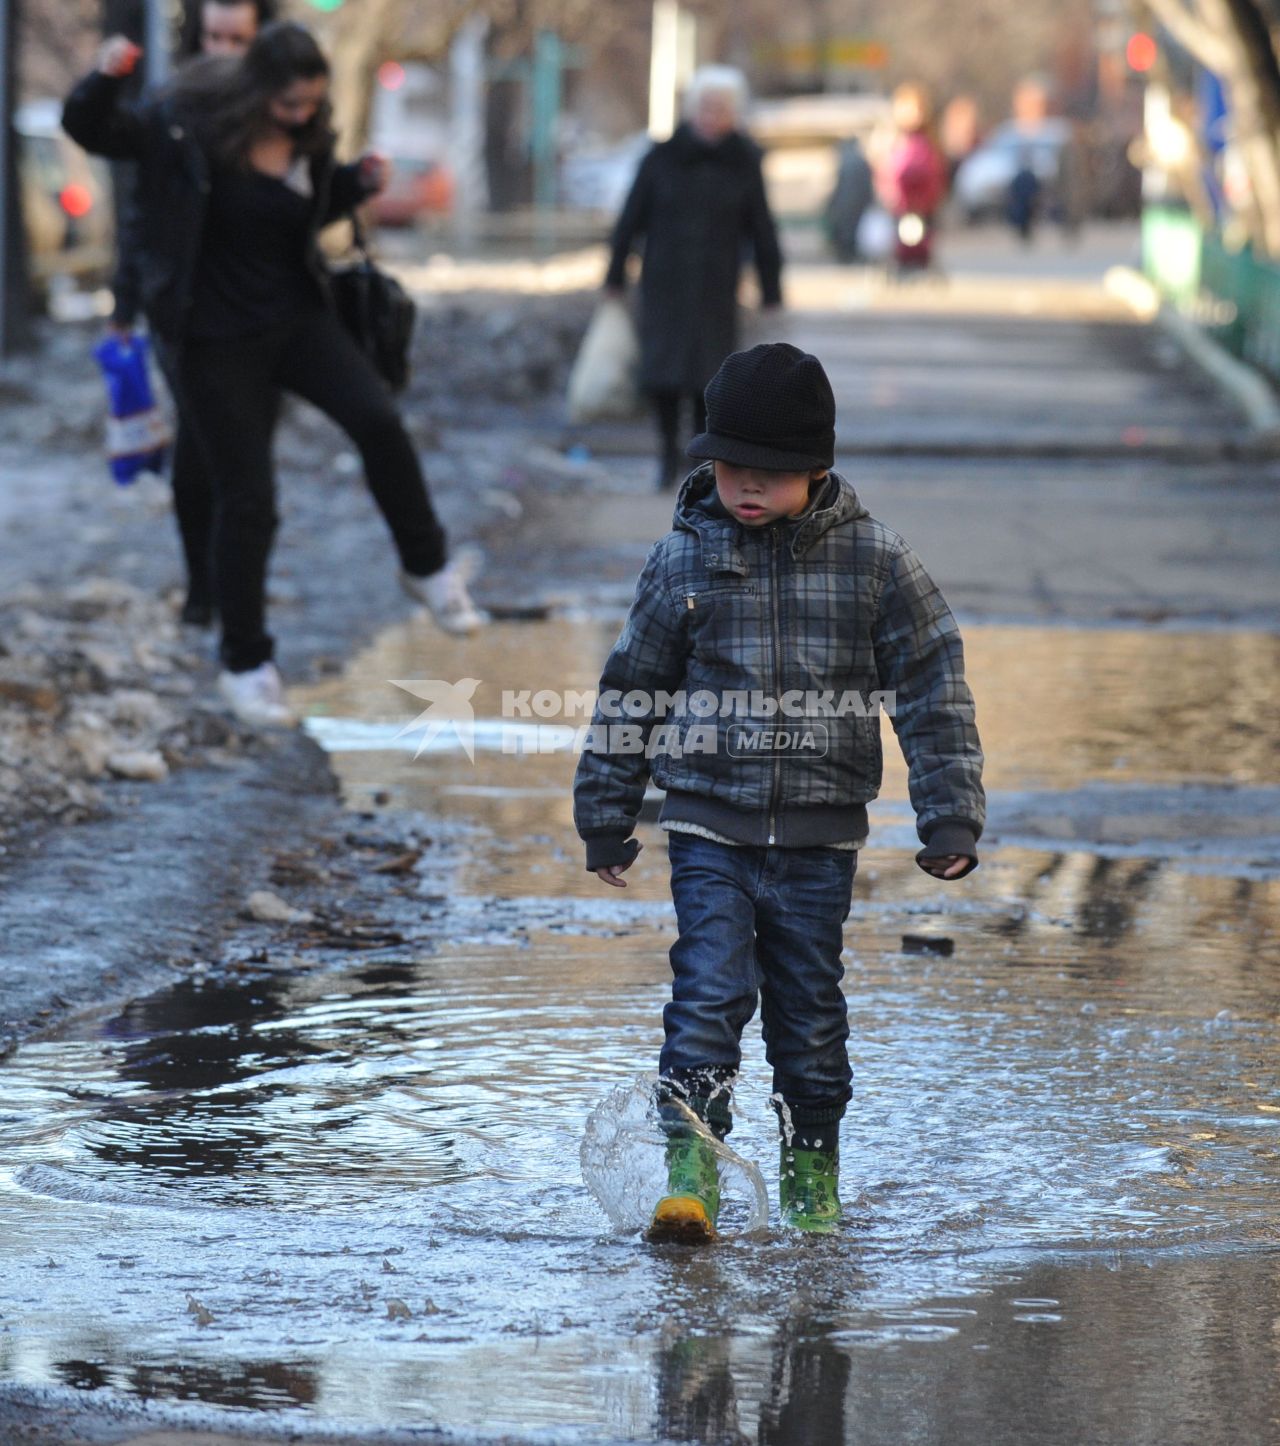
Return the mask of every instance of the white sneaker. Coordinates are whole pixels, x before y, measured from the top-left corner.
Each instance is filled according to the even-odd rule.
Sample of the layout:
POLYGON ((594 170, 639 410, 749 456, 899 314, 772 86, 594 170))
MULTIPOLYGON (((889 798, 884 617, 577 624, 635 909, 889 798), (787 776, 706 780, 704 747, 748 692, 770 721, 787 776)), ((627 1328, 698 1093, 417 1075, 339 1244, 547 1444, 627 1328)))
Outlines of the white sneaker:
POLYGON ((283 685, 278 671, 273 663, 267 662, 254 669, 242 672, 222 671, 218 681, 218 690, 238 719, 253 726, 292 726, 298 721, 285 701, 283 685))
POLYGON ((461 635, 472 633, 489 622, 488 615, 474 604, 467 587, 467 578, 470 570, 469 559, 453 559, 437 572, 424 577, 401 571, 400 578, 402 587, 411 598, 427 606, 438 626, 447 633, 461 635))

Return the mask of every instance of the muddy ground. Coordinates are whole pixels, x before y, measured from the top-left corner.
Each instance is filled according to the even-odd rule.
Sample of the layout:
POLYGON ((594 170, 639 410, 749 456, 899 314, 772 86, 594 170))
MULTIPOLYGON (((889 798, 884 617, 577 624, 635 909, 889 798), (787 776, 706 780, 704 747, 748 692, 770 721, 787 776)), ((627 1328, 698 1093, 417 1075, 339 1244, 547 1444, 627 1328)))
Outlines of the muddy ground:
MULTIPOLYGON (((85 326, 47 330, 37 353, 12 364, 0 378, 4 425, 0 441, 0 524, 0 956, 0 1051, 80 1006, 147 988, 197 963, 257 948, 245 901, 267 880, 275 857, 318 838, 330 849, 350 831, 323 754, 300 734, 255 736, 226 717, 214 697, 213 635, 177 624, 181 575, 166 485, 155 479, 116 489, 101 459, 102 387, 88 354, 96 333, 85 326)), ((565 378, 593 299, 587 294, 539 298, 498 294, 442 299, 426 309, 415 340, 415 373, 402 405, 453 543, 478 542, 497 558, 519 551, 520 527, 542 501, 581 483, 580 471, 549 449, 530 448, 524 435, 532 423, 554 434, 565 378)), ((412 608, 397 586, 394 556, 346 438, 313 410, 290 407, 277 444, 283 520, 269 587, 281 667, 290 683, 335 673, 353 649, 412 608)), ((529 599, 509 592, 496 565, 477 591, 497 611, 520 611, 529 599)))

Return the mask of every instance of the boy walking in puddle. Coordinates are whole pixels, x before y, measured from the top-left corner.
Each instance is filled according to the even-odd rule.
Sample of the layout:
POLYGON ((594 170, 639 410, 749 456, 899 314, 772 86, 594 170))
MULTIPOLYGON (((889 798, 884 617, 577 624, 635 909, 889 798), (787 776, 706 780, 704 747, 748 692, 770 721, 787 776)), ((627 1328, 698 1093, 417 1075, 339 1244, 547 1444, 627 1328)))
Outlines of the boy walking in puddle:
POLYGON ((902 538, 872 517, 833 465, 835 404, 820 361, 783 342, 730 355, 706 390, 707 428, 687 449, 703 463, 682 484, 673 527, 649 553, 629 616, 603 671, 590 744, 580 759, 575 784, 575 819, 590 871, 617 888, 642 847, 632 836, 650 774, 666 794, 660 821, 667 835, 678 936, 671 950, 672 997, 665 1009, 657 1104, 667 1140, 668 1191, 654 1207, 650 1241, 713 1240, 720 1201, 716 1156, 701 1126, 722 1140, 731 1128, 730 1091, 740 1063, 740 1037, 758 1002, 782 1130, 780 1192, 784 1223, 804 1231, 829 1232, 838 1224, 839 1125, 851 1096, 841 952, 858 852, 867 840, 867 803, 878 794, 882 765, 877 698, 890 713, 907 765, 925 872, 955 880, 974 869, 985 810, 981 752, 957 624, 940 593, 902 538))

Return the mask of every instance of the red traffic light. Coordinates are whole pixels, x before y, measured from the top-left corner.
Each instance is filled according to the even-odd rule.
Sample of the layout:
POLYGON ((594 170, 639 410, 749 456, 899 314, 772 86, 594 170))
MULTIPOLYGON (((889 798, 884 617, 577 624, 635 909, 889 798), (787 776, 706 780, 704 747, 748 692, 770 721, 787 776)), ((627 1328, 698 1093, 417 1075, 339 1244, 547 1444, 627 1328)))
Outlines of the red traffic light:
POLYGON ((1157 46, 1153 36, 1143 32, 1137 32, 1130 36, 1126 46, 1126 62, 1132 70, 1139 73, 1145 73, 1153 67, 1157 57, 1157 46))

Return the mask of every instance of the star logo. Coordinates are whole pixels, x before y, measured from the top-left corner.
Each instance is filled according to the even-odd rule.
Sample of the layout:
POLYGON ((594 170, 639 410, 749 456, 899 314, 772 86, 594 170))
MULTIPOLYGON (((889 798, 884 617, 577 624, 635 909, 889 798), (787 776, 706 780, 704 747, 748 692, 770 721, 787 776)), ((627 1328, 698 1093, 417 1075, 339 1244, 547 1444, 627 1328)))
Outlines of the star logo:
POLYGON ((414 753, 415 760, 446 730, 452 729, 470 760, 474 764, 474 713, 471 700, 481 680, 466 677, 454 683, 438 680, 389 680, 393 685, 429 705, 395 735, 398 740, 421 727, 423 734, 414 753))

